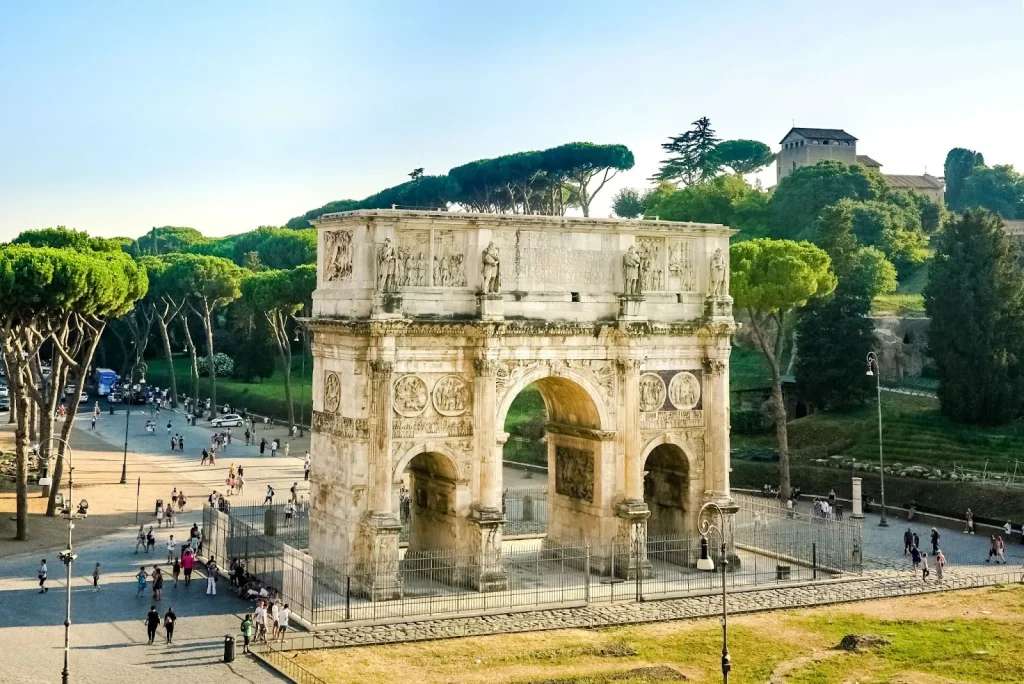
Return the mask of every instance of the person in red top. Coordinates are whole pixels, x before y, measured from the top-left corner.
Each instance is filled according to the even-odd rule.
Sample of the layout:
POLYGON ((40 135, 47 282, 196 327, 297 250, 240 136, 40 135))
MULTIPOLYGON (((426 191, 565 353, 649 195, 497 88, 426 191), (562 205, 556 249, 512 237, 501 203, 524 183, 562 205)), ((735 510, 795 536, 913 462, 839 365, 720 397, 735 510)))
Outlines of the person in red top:
POLYGON ((181 566, 184 571, 185 585, 189 586, 194 565, 194 556, 190 549, 186 549, 182 555, 181 566))

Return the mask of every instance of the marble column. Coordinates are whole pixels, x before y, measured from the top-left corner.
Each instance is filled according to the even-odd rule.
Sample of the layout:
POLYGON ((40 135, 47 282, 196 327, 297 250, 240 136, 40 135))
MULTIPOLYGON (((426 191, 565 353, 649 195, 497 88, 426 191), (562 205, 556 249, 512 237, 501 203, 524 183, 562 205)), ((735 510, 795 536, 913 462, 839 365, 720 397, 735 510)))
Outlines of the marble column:
POLYGON ((393 513, 391 490, 390 453, 393 415, 392 394, 393 363, 389 361, 370 361, 370 394, 368 461, 368 476, 370 492, 370 511, 375 516, 386 516, 393 513))
POLYGON ((650 512, 644 498, 643 486, 642 439, 640 424, 639 384, 642 360, 638 358, 623 358, 618 361, 622 391, 622 410, 619 414, 620 428, 622 435, 625 490, 623 501, 618 504, 616 512, 619 522, 619 528, 615 538, 615 574, 624 578, 635 578, 638 573, 644 576, 650 576, 652 572, 651 564, 647 557, 647 537, 646 522, 650 512))
MULTIPOLYGON (((478 500, 472 507, 471 521, 476 527, 468 541, 471 552, 478 562, 467 579, 470 584, 482 591, 499 591, 507 588, 507 576, 502 565, 502 531, 504 519, 502 508, 502 446, 496 425, 496 383, 497 361, 487 358, 479 358, 474 361, 475 368, 473 402, 475 448, 480 460, 478 500)), ((507 437, 502 430, 501 436, 507 437)))
POLYGON ((730 461, 730 443, 729 384, 728 365, 724 360, 712 357, 706 357, 703 362, 704 370, 703 395, 702 404, 705 420, 705 491, 709 492, 712 499, 721 504, 731 502, 729 465, 730 461))

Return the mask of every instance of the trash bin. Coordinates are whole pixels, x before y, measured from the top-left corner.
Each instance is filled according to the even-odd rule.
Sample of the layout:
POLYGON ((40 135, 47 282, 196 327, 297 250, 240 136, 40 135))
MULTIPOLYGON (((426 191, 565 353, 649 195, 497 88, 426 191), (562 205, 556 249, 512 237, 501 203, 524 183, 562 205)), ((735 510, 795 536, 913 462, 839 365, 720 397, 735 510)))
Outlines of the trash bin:
POLYGON ((777 579, 781 581, 790 579, 791 575, 791 566, 787 565, 778 565, 776 569, 776 573, 777 579))
POLYGON ((234 661, 235 657, 235 641, 233 637, 229 635, 225 635, 224 640, 224 654, 223 659, 225 663, 230 663, 234 661))

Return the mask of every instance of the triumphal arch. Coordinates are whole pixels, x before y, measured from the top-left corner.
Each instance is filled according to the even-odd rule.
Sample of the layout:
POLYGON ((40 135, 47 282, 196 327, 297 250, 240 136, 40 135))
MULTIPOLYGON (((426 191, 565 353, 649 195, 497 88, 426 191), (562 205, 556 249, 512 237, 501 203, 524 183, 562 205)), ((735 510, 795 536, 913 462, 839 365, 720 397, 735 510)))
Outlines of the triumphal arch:
MULTIPOLYGON (((730 503, 728 365, 734 322, 728 288, 728 228, 717 224, 374 209, 326 215, 318 219, 318 283, 313 299, 314 406, 310 552, 318 561, 354 563, 365 570, 358 579, 361 591, 386 599, 399 562, 399 487, 410 482, 411 531, 405 556, 443 551, 472 560, 457 581, 486 591, 505 587, 501 563, 504 423, 514 398, 530 384, 538 388, 545 402, 549 516, 548 544, 591 542, 596 550, 643 535, 693 535, 698 508, 707 501, 730 503)), ((622 573, 643 571, 636 560, 617 566, 622 573)), ((610 562, 595 551, 594 563, 610 562)))

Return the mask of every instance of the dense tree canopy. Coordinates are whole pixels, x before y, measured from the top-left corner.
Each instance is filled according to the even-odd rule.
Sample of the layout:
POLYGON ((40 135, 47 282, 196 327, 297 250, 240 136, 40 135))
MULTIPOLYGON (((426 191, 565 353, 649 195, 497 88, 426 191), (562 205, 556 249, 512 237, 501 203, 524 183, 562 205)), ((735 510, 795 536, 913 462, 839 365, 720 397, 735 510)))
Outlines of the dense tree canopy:
POLYGON ((150 255, 157 255, 182 252, 195 252, 212 241, 193 227, 163 226, 153 228, 130 244, 128 251, 135 256, 150 255))
POLYGON ((750 186, 739 174, 721 175, 706 182, 677 188, 669 184, 663 184, 650 194, 646 202, 645 215, 666 220, 721 223, 743 231, 742 237, 765 235, 769 218, 769 194, 750 186))
POLYGON ((944 165, 945 197, 945 203, 951 210, 960 211, 963 207, 961 197, 965 181, 974 172, 975 168, 984 167, 985 163, 982 153, 963 148, 953 148, 947 154, 944 165))
POLYGON ((85 232, 67 228, 63 226, 24 230, 10 244, 38 247, 71 248, 80 252, 94 251, 103 252, 118 251, 122 249, 120 239, 109 239, 94 237, 85 232))
POLYGON ((707 180, 715 176, 719 170, 720 164, 714 154, 719 141, 709 119, 704 116, 692 123, 692 128, 678 135, 670 137, 668 141, 660 146, 669 156, 661 162, 659 170, 651 179, 657 181, 664 181, 689 185, 707 180))
POLYGON ((938 239, 925 293, 926 310, 931 318, 929 345, 939 376, 939 399, 943 413, 956 420, 969 423, 992 424, 1002 423, 1020 416, 1024 405, 1024 276, 1014 258, 1000 219, 987 211, 970 210, 949 223, 938 239))
POLYGON ((848 165, 834 161, 825 161, 814 165, 798 168, 780 181, 772 196, 771 203, 772 219, 776 235, 787 238, 813 239, 815 223, 824 208, 843 199, 864 200, 878 200, 887 190, 881 175, 858 164, 848 165))
POLYGON ((992 167, 976 167, 964 181, 958 204, 962 209, 977 208, 987 209, 1007 219, 1024 219, 1024 177, 1010 165, 999 165, 992 167))
POLYGON ((726 167, 738 174, 752 173, 766 166, 774 161, 774 155, 769 146, 760 141, 740 139, 721 141, 713 150, 712 159, 719 168, 726 167))
POLYGON ((640 217, 645 213, 647 204, 645 195, 643 195, 637 190, 633 188, 622 188, 613 196, 612 208, 615 216, 622 218, 634 219, 640 217))
POLYGON ((731 292, 736 304, 745 314, 757 345, 768 364, 772 382, 770 405, 775 428, 779 455, 780 491, 783 498, 789 498, 790 492, 789 455, 786 411, 782 390, 783 360, 788 346, 786 340, 792 328, 790 316, 813 298, 828 296, 836 286, 836 279, 832 271, 830 258, 822 249, 809 243, 784 240, 757 239, 733 244, 731 250, 731 292))

